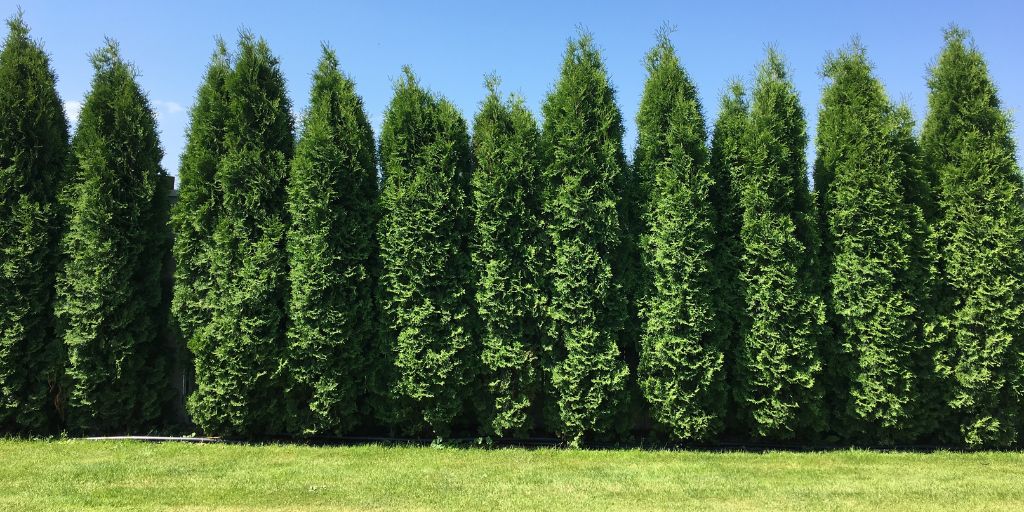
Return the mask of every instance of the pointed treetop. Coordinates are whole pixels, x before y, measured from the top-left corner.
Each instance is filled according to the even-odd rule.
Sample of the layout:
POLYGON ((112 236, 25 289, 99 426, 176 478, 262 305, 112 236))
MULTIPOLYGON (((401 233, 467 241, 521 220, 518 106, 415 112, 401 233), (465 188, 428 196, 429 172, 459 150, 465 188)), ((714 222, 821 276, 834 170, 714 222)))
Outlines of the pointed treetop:
POLYGON ((133 78, 137 78, 138 74, 134 64, 125 60, 121 54, 119 42, 112 37, 106 36, 104 39, 104 44, 98 49, 90 54, 90 59, 97 73, 116 71, 121 72, 125 72, 133 78))
POLYGON ((568 42, 563 64, 563 68, 569 65, 587 63, 596 67, 604 66, 600 53, 595 45, 592 33, 581 25, 577 27, 577 34, 576 38, 570 38, 568 42))
POLYGON ((973 50, 974 44, 969 31, 953 23, 948 26, 944 31, 944 38, 947 45, 957 45, 965 47, 970 46, 973 50))
MULTIPOLYGON (((315 92, 318 88, 317 84, 323 81, 330 84, 335 84, 339 82, 344 82, 349 80, 347 76, 340 71, 340 63, 335 50, 327 42, 321 42, 321 56, 314 74, 314 81, 313 89, 315 92)), ((334 85, 326 85, 328 90, 333 89, 334 85)))
POLYGON ((19 6, 15 14, 6 20, 10 32, 9 35, 9 39, 16 38, 27 38, 29 32, 29 28, 24 20, 24 10, 19 6))
POLYGON ((410 65, 402 65, 402 74, 395 82, 395 88, 397 89, 407 87, 417 88, 419 84, 417 79, 410 65))
POLYGON ((739 106, 745 110, 747 106, 746 103, 746 90, 742 81, 738 78, 734 78, 729 80, 725 91, 722 96, 722 106, 732 105, 739 106))
POLYGON ((859 34, 854 34, 851 38, 850 42, 846 49, 849 53, 856 54, 861 54, 866 55, 866 48, 863 43, 859 34))
POLYGON ((675 33, 678 29, 678 26, 665 20, 656 31, 656 36, 657 44, 671 46, 672 44, 670 40, 671 35, 675 33))
POLYGON ((92 63, 97 72, 101 71, 125 64, 120 53, 119 43, 114 39, 108 36, 104 40, 104 45, 90 55, 92 63))
POLYGON ((254 59, 255 65, 264 65, 274 67, 279 65, 278 59, 273 54, 266 39, 261 36, 257 37, 248 29, 243 27, 239 32, 238 52, 236 59, 240 60, 249 59, 254 59))
POLYGON ((759 66, 757 80, 759 82, 763 80, 770 81, 783 81, 788 79, 788 72, 786 63, 784 58, 775 46, 768 46, 765 59, 759 66))
POLYGON ((858 36, 854 36, 848 45, 842 48, 834 54, 830 52, 826 57, 822 70, 823 77, 833 77, 844 67, 851 66, 861 69, 874 69, 867 56, 866 51, 858 36))
POLYGON ((211 63, 221 65, 230 65, 230 55, 227 44, 223 38, 219 36, 215 36, 215 49, 213 54, 211 57, 211 63))
POLYGON ((266 58, 268 66, 276 66, 276 59, 270 51, 270 46, 262 36, 258 37, 249 32, 243 34, 239 44, 242 48, 242 52, 250 51, 261 61, 266 58))
POLYGON ((656 45, 646 54, 646 67, 649 73, 664 64, 673 65, 678 65, 678 59, 675 52, 675 48, 670 39, 671 34, 677 30, 675 26, 666 22, 656 31, 656 45))
POLYGON ((967 59, 966 63, 960 65, 965 69, 976 69, 985 75, 987 81, 987 65, 980 51, 976 46, 969 31, 956 25, 950 25, 944 32, 945 46, 940 54, 936 63, 931 66, 930 71, 933 79, 939 66, 945 61, 956 61, 960 59, 967 59))
POLYGON ((256 37, 252 31, 243 25, 238 31, 239 43, 240 46, 245 45, 249 45, 254 44, 256 37))
POLYGON ((335 50, 330 45, 328 42, 321 42, 321 60, 319 65, 319 69, 326 69, 337 70, 341 66, 335 50))
MULTIPOLYGON (((938 70, 945 62, 948 67, 958 70, 951 73, 977 73, 984 76, 983 82, 990 83, 987 65, 980 51, 975 45, 969 31, 956 25, 952 25, 944 30, 945 45, 936 61, 930 68, 930 75, 929 80, 930 86, 934 86, 933 82, 938 74, 938 70)), ((996 95, 993 87, 992 96, 996 95)))
POLYGON ((501 83, 501 77, 494 72, 492 72, 485 75, 484 79, 484 83, 485 87, 490 95, 496 96, 500 96, 500 92, 499 90, 501 83))
POLYGON ((575 44, 582 48, 590 48, 593 44, 593 33, 586 27, 582 24, 577 24, 576 29, 577 35, 575 39, 570 38, 570 44, 575 44))

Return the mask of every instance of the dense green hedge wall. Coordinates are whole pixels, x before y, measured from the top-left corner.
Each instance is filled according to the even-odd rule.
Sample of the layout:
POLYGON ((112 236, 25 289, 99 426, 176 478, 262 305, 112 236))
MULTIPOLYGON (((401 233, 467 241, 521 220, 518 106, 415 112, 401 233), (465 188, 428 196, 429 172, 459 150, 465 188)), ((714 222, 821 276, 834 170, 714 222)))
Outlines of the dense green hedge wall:
POLYGON ((238 438, 364 436, 501 439, 555 436, 566 444, 770 442, 880 445, 943 444, 976 448, 1020 446, 1024 415, 1024 187, 1010 126, 980 52, 961 28, 948 29, 944 48, 929 73, 929 109, 918 137, 908 107, 891 102, 858 40, 825 59, 811 186, 806 157, 807 121, 782 54, 770 48, 752 83, 729 82, 710 130, 696 89, 664 28, 647 56, 635 154, 627 161, 617 96, 593 36, 584 32, 569 41, 555 82, 536 119, 521 96, 503 96, 493 75, 470 127, 452 103, 428 89, 405 67, 376 141, 356 85, 327 46, 312 76, 311 99, 297 131, 279 62, 263 39, 243 32, 234 51, 219 40, 193 104, 174 211, 154 115, 134 70, 111 41, 92 56, 96 74, 72 139, 48 58, 18 15, 9 20, 0 68, 0 432, 16 434, 190 432, 238 438), (194 365, 194 383, 175 395, 171 383, 190 376, 170 372, 194 365), (169 253, 175 265, 172 295, 162 287, 169 253), (192 364, 182 364, 168 338, 188 347, 192 364), (176 416, 187 395, 187 419, 176 416))
POLYGON ((376 151, 372 129, 352 80, 340 72, 334 51, 326 47, 313 79, 310 105, 303 119, 303 127, 289 175, 288 203, 291 220, 287 243, 290 269, 290 286, 288 342, 289 398, 296 410, 289 411, 290 431, 306 434, 348 433, 368 413, 366 398, 370 396, 380 358, 376 352, 377 320, 374 307, 377 195, 376 151))
POLYGON ((394 402, 389 419, 401 430, 413 434, 427 430, 438 437, 449 437, 457 418, 478 394, 477 379, 480 351, 477 345, 477 316, 473 288, 476 280, 470 252, 472 231, 471 186, 472 156, 466 123, 452 104, 423 88, 408 67, 395 85, 395 94, 385 116, 380 141, 382 188, 380 204, 382 211, 379 232, 382 269, 380 306, 384 319, 383 348, 392 363, 390 385, 394 402))
POLYGON ((743 133, 741 152, 745 168, 739 184, 741 218, 740 233, 741 254, 740 277, 749 321, 744 324, 736 355, 739 378, 734 389, 739 421, 754 437, 777 440, 808 437, 824 430, 821 344, 826 343, 824 306, 815 265, 819 244, 804 155, 807 140, 804 115, 781 54, 770 48, 765 61, 760 65, 753 89, 748 123, 743 133))
POLYGON ((165 253, 170 247, 167 205, 170 191, 160 161, 163 155, 158 139, 155 116, 130 64, 121 58, 117 44, 111 40, 91 56, 95 72, 91 91, 87 94, 72 141, 70 175, 65 201, 69 217, 67 230, 63 238, 64 264, 58 275, 56 316, 67 355, 64 384, 67 428, 74 432, 101 433, 124 433, 156 426, 169 393, 169 358, 160 352, 160 336, 166 326, 161 279, 165 253))
POLYGON ((972 446, 1007 446, 1020 441, 1024 399, 1024 249, 1024 195, 1021 170, 1016 159, 1008 115, 1003 111, 983 58, 963 30, 954 28, 946 32, 946 46, 929 74, 929 111, 922 128, 921 145, 926 168, 932 173, 939 211, 934 226, 937 289, 932 296, 937 302, 932 334, 939 353, 934 370, 948 385, 946 401, 953 410, 954 424, 958 427, 951 437, 972 446))
POLYGON ((551 387, 558 406, 558 434, 574 444, 610 435, 617 427, 628 397, 626 388, 630 373, 622 354, 626 311, 622 284, 616 273, 621 272, 620 246, 625 230, 619 218, 622 182, 626 164, 622 146, 623 123, 598 50, 589 33, 568 42, 559 79, 544 103, 543 143, 546 151, 543 206, 547 233, 550 240, 551 262, 548 272, 550 332, 552 349, 551 387))
POLYGON ((915 142, 905 130, 899 110, 889 102, 879 81, 873 76, 864 48, 856 43, 827 60, 823 72, 829 82, 824 91, 818 125, 814 180, 823 244, 822 258, 834 335, 830 350, 824 351, 829 362, 829 395, 835 425, 848 429, 843 433, 853 439, 906 442, 934 430, 924 390, 934 386, 927 368, 921 365, 935 355, 923 337, 930 263, 926 249, 929 232, 921 206, 915 203, 912 193, 924 185, 915 142))
POLYGON ((241 38, 224 86, 225 113, 223 133, 223 152, 216 165, 212 183, 219 196, 208 255, 212 286, 206 298, 210 312, 208 324, 200 327, 190 346, 194 347, 197 390, 189 398, 189 410, 196 425, 206 431, 246 436, 282 433, 289 423, 286 391, 289 375, 285 330, 287 319, 288 265, 285 244, 288 222, 285 184, 294 146, 292 115, 277 57, 273 56, 266 42, 245 32, 241 38))
POLYGON ((529 434, 537 422, 536 411, 541 395, 544 374, 542 368, 543 352, 546 342, 546 297, 544 285, 544 264, 548 261, 542 221, 541 198, 542 157, 539 127, 521 97, 515 96, 503 101, 499 94, 497 77, 489 77, 486 83, 489 92, 474 121, 472 143, 476 166, 472 178, 474 219, 473 257, 477 275, 476 298, 481 324, 481 374, 486 388, 487 411, 483 426, 489 434, 497 436, 524 436, 529 434))
POLYGON ((59 245, 65 216, 57 197, 66 178, 68 151, 68 124, 55 87, 56 78, 40 45, 28 37, 28 29, 20 15, 8 20, 9 33, 0 56, 0 215, 0 377, 0 430, 8 432, 53 432, 60 427, 58 412, 53 400, 59 395, 63 348, 55 330, 54 319, 55 276, 59 267, 59 245))
POLYGON ((648 78, 637 121, 639 134, 634 165, 644 184, 642 252, 651 281, 640 307, 645 326, 641 341, 637 377, 654 419, 675 437, 685 440, 703 440, 711 438, 722 429, 727 405, 725 357, 727 338, 716 326, 721 320, 715 298, 718 291, 714 253, 719 217, 711 200, 711 188, 714 182, 708 163, 707 137, 703 113, 695 87, 682 67, 667 34, 660 34, 657 46, 647 55, 648 78))

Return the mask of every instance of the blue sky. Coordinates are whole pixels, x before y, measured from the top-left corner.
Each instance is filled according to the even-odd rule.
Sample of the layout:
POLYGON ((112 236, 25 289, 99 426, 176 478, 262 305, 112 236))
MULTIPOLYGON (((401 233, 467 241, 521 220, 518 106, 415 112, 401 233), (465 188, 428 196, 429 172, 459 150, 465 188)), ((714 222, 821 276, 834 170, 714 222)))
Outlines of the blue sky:
MULTIPOLYGON (((581 26, 592 32, 603 53, 626 124, 625 146, 630 154, 636 138, 634 119, 645 79, 643 56, 653 43, 656 30, 666 21, 678 28, 672 37, 685 67, 696 82, 710 126, 717 112, 718 98, 730 77, 749 81, 768 44, 776 45, 786 56, 809 121, 812 144, 822 81, 819 73, 824 57, 859 35, 891 97, 908 102, 920 123, 927 107, 926 70, 942 47, 942 28, 954 22, 970 30, 986 58, 1005 107, 1019 120, 1024 116, 1024 1, 968 2, 964 1, 752 2, 600 2, 486 2, 329 2, 222 2, 209 0, 168 2, 113 1, 95 2, 71 1, 21 2, 34 37, 42 40, 59 78, 58 89, 70 112, 81 103, 93 73, 87 57, 108 35, 120 41, 123 55, 135 64, 158 116, 167 170, 176 175, 191 104, 218 34, 233 45, 242 26, 266 38, 281 62, 295 110, 300 111, 308 104, 309 79, 320 55, 320 42, 329 42, 337 51, 344 71, 353 76, 376 131, 392 94, 392 82, 404 64, 410 64, 424 85, 452 100, 470 121, 484 95, 483 76, 494 71, 503 78, 503 91, 520 93, 536 113, 557 77, 566 40, 581 26)), ((15 12, 19 3, 0 0, 5 17, 15 12)), ((1018 156, 1024 132, 1017 121, 1018 156)))

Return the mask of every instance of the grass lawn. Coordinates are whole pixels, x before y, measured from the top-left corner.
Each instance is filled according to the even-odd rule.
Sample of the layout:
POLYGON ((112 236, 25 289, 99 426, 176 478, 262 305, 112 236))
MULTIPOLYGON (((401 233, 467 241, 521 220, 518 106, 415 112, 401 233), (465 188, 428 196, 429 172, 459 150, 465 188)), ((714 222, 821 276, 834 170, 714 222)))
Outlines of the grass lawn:
POLYGON ((130 442, 0 440, 0 511, 71 511, 94 510, 168 511, 485 510, 580 510, 590 512, 605 510, 726 510, 730 511, 763 510, 1024 510, 1024 453, 922 454, 849 451, 818 453, 740 453, 478 449, 361 446, 338 447, 154 444, 130 442))

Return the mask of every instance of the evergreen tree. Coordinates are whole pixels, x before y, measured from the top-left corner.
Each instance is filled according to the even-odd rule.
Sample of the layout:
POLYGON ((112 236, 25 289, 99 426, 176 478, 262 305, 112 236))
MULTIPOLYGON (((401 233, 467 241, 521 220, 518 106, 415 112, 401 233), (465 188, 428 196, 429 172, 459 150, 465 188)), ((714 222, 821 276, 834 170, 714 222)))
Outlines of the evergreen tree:
POLYGON ((1006 447, 1019 440, 1024 392, 1024 252, 1024 200, 1021 171, 1017 163, 1009 116, 1003 111, 983 57, 962 29, 954 27, 945 32, 946 45, 929 75, 929 109, 921 135, 923 157, 930 174, 937 180, 938 218, 935 226, 939 279, 937 321, 932 330, 940 346, 938 370, 949 385, 948 402, 955 414, 954 425, 959 425, 959 439, 971 447, 1006 447))
POLYGON ((392 422, 414 433, 426 426, 437 436, 446 438, 463 407, 479 354, 474 345, 474 281, 470 248, 472 221, 470 190, 472 157, 465 122, 452 104, 421 88, 409 68, 405 68, 385 117, 380 142, 380 155, 383 178, 381 196, 382 216, 379 231, 382 271, 382 308, 393 365, 392 387, 395 400, 392 422))
POLYGON ((476 296, 482 331, 481 368, 488 392, 489 412, 486 429, 498 436, 510 434, 525 435, 533 425, 532 411, 535 407, 542 377, 540 368, 545 300, 543 293, 543 251, 540 194, 541 151, 539 130, 536 122, 521 98, 514 96, 503 102, 497 90, 498 80, 490 76, 487 81, 488 95, 474 121, 472 142, 476 163, 473 178, 475 232, 474 259, 478 277, 476 296))
MULTIPOLYGON (((710 202, 714 209, 716 242, 712 251, 712 260, 717 278, 715 284, 716 331, 723 343, 727 373, 727 388, 734 389, 740 387, 740 379, 738 351, 742 345, 742 337, 749 318, 746 312, 743 284, 741 280, 743 246, 740 239, 742 220, 741 195, 743 174, 746 166, 743 154, 743 142, 749 119, 749 111, 743 85, 737 81, 732 81, 721 98, 718 118, 713 130, 709 167, 713 182, 710 191, 710 202)), ((733 393, 727 393, 727 419, 729 428, 739 427, 736 407, 731 401, 733 393)))
POLYGON ((805 162, 806 132, 804 114, 781 57, 775 50, 769 50, 766 61, 760 66, 754 89, 749 125, 744 137, 744 158, 749 167, 743 171, 741 191, 742 216, 741 237, 743 248, 741 273, 749 321, 745 327, 738 357, 741 377, 735 396, 747 427, 755 437, 782 439, 810 435, 822 430, 819 342, 822 338, 824 323, 824 306, 818 291, 814 257, 819 248, 805 162))
POLYGON ((221 194, 216 179, 217 167, 225 152, 225 125, 228 115, 227 79, 231 72, 228 51, 223 41, 219 39, 203 82, 198 91, 196 101, 191 110, 186 144, 179 169, 179 191, 178 200, 173 209, 172 224, 175 236, 173 250, 175 261, 174 290, 172 313, 184 339, 194 352, 198 350, 199 331, 209 326, 213 308, 210 296, 214 280, 211 270, 212 262, 213 232, 217 223, 217 215, 221 207, 221 194))
POLYGON ((625 308, 616 261, 620 254, 623 230, 619 220, 623 174, 626 168, 622 145, 622 120, 601 58, 588 33, 568 43, 559 81, 544 103, 543 139, 546 155, 544 210, 553 254, 549 270, 551 335, 553 352, 552 384, 559 408, 559 434, 574 445, 594 437, 611 433, 624 406, 629 370, 623 358, 620 344, 625 308))
POLYGON ((910 195, 910 180, 919 175, 905 155, 906 124, 889 101, 879 81, 874 77, 863 47, 856 43, 825 61, 824 76, 830 81, 824 90, 817 134, 817 153, 814 174, 823 241, 823 266, 829 279, 830 315, 834 321, 836 340, 825 354, 837 413, 834 418, 852 439, 886 443, 911 441, 922 430, 924 386, 929 384, 927 369, 918 367, 918 355, 929 350, 924 344, 922 305, 928 280, 928 266, 924 252, 927 228, 921 206, 910 195))
POLYGON ((253 436, 282 433, 286 427, 283 362, 286 352, 285 329, 287 290, 287 264, 285 238, 287 226, 285 189, 289 161, 293 151, 293 121, 278 60, 271 53, 265 41, 245 32, 241 37, 233 69, 226 82, 228 109, 224 132, 224 153, 215 170, 216 188, 221 194, 209 257, 212 287, 207 300, 211 306, 210 324, 200 329, 190 345, 195 357, 197 391, 189 398, 189 409, 196 424, 208 434, 253 436))
POLYGON ((153 110, 136 81, 134 69, 121 58, 116 42, 110 41, 91 57, 96 73, 82 109, 72 145, 75 167, 72 188, 68 194, 70 223, 63 242, 66 261, 59 277, 57 312, 67 353, 67 419, 71 430, 90 432, 124 432, 153 425, 159 416, 168 385, 165 360, 158 351, 161 332, 161 273, 168 242, 166 200, 168 179, 159 164, 162 157, 153 110))
POLYGON ((373 133, 353 81, 339 71, 335 52, 326 46, 313 79, 309 109, 303 119, 303 129, 291 167, 288 190, 291 224, 288 236, 291 296, 289 305, 288 364, 291 380, 291 397, 297 409, 293 431, 312 434, 329 433, 342 434, 351 430, 359 419, 358 408, 369 386, 366 359, 372 357, 375 339, 375 315, 373 289, 377 188, 376 159, 373 133))
POLYGON ((68 145, 68 128, 61 101, 55 89, 56 80, 47 55, 31 37, 20 13, 7 21, 9 33, 0 53, 0 432, 46 432, 56 427, 58 410, 53 403, 58 394, 61 369, 62 346, 54 331, 53 305, 60 236, 63 218, 58 202, 59 191, 64 182, 68 145))
POLYGON ((716 320, 712 255, 716 236, 715 213, 709 197, 713 182, 707 163, 706 136, 703 113, 694 86, 681 66, 667 34, 661 33, 657 44, 647 55, 648 76, 637 120, 639 138, 634 166, 644 178, 647 204, 643 242, 645 265, 652 276, 652 289, 642 309, 646 323, 641 345, 638 378, 645 397, 652 406, 654 418, 676 438, 686 440, 706 440, 720 429, 725 411, 724 346, 714 327, 716 320))

